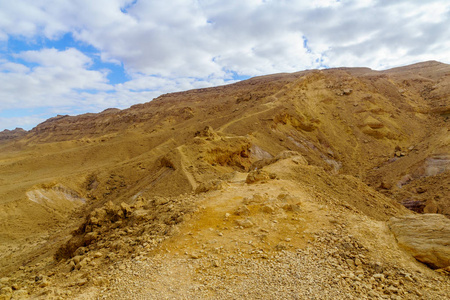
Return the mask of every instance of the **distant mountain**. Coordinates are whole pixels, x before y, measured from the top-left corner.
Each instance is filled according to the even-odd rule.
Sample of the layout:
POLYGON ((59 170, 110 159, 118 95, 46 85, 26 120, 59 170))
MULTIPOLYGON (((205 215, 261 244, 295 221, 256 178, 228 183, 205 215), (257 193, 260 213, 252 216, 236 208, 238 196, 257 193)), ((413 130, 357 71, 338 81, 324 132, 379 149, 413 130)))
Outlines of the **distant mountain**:
POLYGON ((6 129, 0 132, 0 142, 3 141, 16 139, 22 137, 28 132, 21 128, 17 128, 13 130, 10 130, 6 129))

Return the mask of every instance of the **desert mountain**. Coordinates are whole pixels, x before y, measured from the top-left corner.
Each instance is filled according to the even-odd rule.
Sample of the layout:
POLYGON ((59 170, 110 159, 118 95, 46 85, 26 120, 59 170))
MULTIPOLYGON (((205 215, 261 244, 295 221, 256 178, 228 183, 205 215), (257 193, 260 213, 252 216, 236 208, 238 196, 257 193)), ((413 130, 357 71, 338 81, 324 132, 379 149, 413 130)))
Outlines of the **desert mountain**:
POLYGON ((21 297, 98 299, 135 298, 220 298, 358 299, 383 297, 417 299, 444 299, 450 291, 449 278, 445 270, 450 264, 448 221, 450 214, 450 65, 432 61, 384 71, 376 71, 366 68, 341 68, 262 76, 230 85, 163 95, 147 103, 136 105, 124 110, 109 109, 97 114, 53 117, 28 132, 19 129, 0 132, 0 271, 2 296, 17 299, 21 297), (431 251, 409 247, 415 236, 424 244, 435 242, 431 251), (442 228, 436 235, 429 235, 436 228, 442 228))

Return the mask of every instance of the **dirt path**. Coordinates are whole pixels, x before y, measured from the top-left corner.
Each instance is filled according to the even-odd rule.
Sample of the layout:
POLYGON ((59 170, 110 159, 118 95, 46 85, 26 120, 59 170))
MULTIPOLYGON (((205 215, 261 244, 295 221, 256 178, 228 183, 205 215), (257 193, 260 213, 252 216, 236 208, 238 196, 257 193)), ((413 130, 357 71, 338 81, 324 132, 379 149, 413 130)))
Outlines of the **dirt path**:
POLYGON ((269 106, 268 108, 261 111, 256 112, 251 114, 247 114, 238 119, 234 119, 228 123, 225 124, 220 127, 215 131, 219 132, 223 132, 229 127, 232 125, 242 121, 264 113, 268 112, 273 109, 277 107, 275 106, 271 107, 272 105, 271 106, 272 102, 264 104, 267 106, 269 106))
POLYGON ((180 161, 182 168, 183 171, 191 186, 192 186, 192 190, 194 190, 196 189, 198 185, 196 180, 195 179, 193 174, 189 171, 188 170, 187 166, 190 165, 189 161, 187 157, 183 151, 184 147, 183 145, 176 148, 180 156, 180 161))

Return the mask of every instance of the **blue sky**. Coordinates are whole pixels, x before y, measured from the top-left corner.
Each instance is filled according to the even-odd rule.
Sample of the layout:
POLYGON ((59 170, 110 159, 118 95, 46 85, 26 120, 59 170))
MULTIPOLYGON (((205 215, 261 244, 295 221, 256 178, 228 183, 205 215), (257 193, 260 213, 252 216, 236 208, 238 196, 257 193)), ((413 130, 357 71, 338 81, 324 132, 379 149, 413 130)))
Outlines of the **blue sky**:
POLYGON ((109 107, 126 108, 137 103, 147 102, 164 93, 221 85, 260 75, 283 72, 292 72, 308 69, 347 66, 363 66, 375 69, 383 69, 428 60, 437 60, 449 64, 450 34, 450 5, 448 1, 432 0, 427 1, 409 0, 390 1, 382 0, 314 0, 247 0, 243 1, 187 0, 160 1, 140 0, 84 0, 60 1, 30 0, 12 1, 0 0, 0 130, 21 127, 28 130, 45 120, 58 114, 74 115, 89 112, 99 112, 109 107))

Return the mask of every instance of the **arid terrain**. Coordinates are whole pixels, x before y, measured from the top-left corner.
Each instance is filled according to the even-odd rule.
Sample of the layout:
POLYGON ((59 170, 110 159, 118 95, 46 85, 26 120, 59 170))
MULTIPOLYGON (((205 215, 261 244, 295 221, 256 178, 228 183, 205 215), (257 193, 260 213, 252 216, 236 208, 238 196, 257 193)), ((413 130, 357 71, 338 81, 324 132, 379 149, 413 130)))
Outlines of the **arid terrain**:
POLYGON ((430 61, 384 71, 376 71, 366 68, 341 68, 262 76, 225 86, 168 94, 124 110, 109 109, 97 114, 53 117, 28 132, 20 129, 0 132, 0 299, 450 299, 450 65, 430 61))

